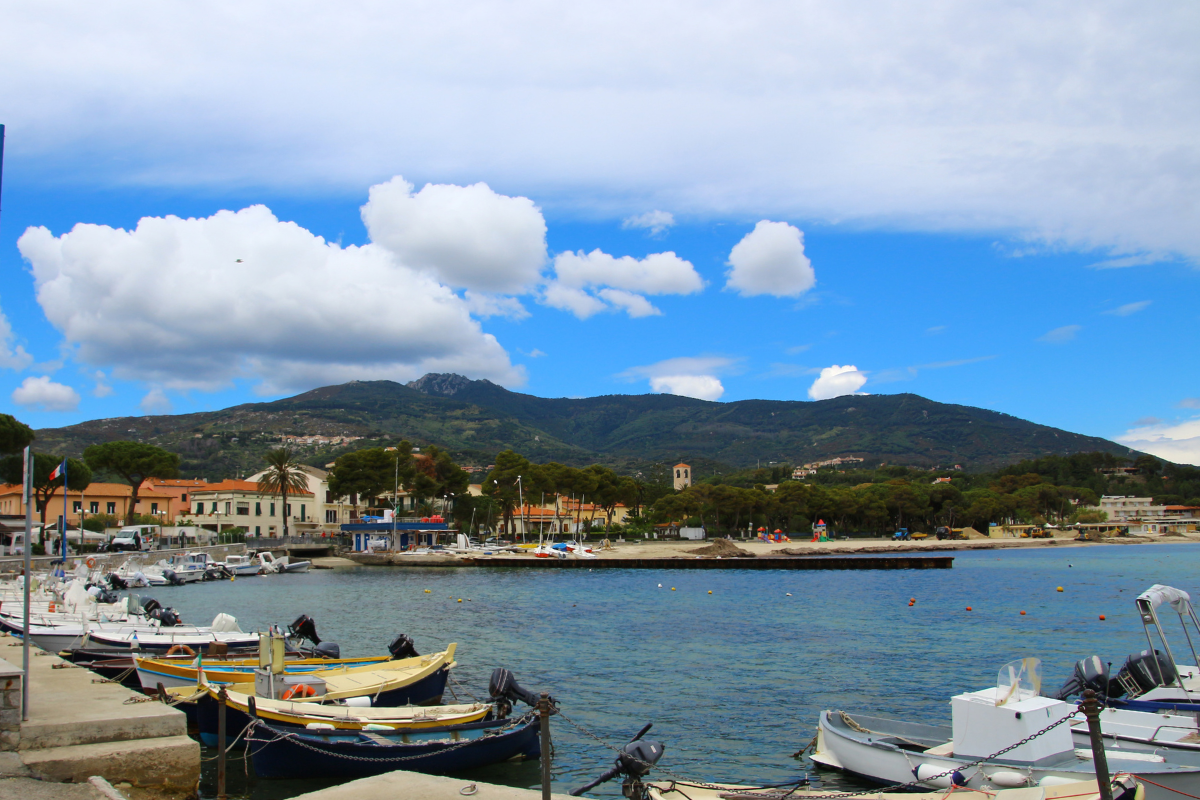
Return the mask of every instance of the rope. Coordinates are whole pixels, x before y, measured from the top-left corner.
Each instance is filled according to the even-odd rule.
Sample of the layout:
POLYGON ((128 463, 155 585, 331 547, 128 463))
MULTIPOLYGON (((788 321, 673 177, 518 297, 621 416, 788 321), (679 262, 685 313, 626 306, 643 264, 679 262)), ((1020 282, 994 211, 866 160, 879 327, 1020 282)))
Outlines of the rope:
MULTIPOLYGON (((860 725, 856 722, 844 711, 839 711, 840 718, 846 725, 856 732, 878 736, 882 736, 897 739, 912 745, 924 748, 925 744, 896 734, 874 731, 860 725)), ((816 743, 816 736, 812 742, 816 743)))
POLYGON ((1148 779, 1139 774, 1136 779, 1142 782, 1151 784, 1160 788, 1191 798, 1196 798, 1196 800, 1200 800, 1196 795, 1189 794, 1173 788, 1148 779))

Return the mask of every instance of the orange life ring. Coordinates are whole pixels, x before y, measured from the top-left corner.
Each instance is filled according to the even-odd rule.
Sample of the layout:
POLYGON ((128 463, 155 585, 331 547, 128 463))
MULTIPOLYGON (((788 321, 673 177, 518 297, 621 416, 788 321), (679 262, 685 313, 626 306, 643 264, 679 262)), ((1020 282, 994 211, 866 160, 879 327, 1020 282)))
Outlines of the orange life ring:
POLYGON ((177 644, 170 647, 166 654, 168 657, 181 654, 191 657, 196 655, 195 651, 187 645, 181 645, 177 644))
POLYGON ((85 563, 89 569, 94 569, 97 563, 96 557, 88 557, 85 563))
POLYGON ((282 700, 286 701, 298 698, 308 698, 316 696, 316 691, 312 686, 305 684, 297 684, 284 692, 281 697, 282 700))

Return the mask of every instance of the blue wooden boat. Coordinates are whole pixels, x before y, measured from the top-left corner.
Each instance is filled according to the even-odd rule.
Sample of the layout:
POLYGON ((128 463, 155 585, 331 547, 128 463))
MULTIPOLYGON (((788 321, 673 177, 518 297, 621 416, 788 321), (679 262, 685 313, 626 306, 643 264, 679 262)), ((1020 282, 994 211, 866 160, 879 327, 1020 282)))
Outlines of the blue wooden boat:
POLYGON ((326 778, 353 779, 381 774, 399 769, 434 774, 442 774, 491 765, 519 757, 536 758, 540 756, 539 721, 536 712, 531 711, 514 718, 400 733, 372 731, 303 730, 272 726, 256 719, 246 736, 256 775, 261 778, 326 778))

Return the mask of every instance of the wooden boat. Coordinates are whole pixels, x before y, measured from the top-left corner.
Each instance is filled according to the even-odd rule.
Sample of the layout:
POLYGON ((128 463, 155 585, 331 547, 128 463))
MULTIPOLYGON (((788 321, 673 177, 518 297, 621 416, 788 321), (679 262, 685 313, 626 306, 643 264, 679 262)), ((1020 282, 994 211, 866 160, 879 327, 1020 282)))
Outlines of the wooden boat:
MULTIPOLYGON (((129 659, 130 663, 136 670, 141 688, 149 692, 155 691, 159 683, 168 688, 179 686, 195 686, 198 682, 195 652, 175 656, 144 656, 133 654, 129 659)), ((211 684, 222 685, 254 682, 254 670, 260 665, 257 658, 232 658, 204 657, 201 664, 206 680, 211 684)), ((326 670, 378 667, 389 662, 392 656, 378 656, 343 659, 309 658, 294 658, 286 661, 285 672, 298 674, 326 670)))
MULTIPOLYGON (((878 792, 862 794, 847 800, 1100 800, 1101 796, 1095 779, 1050 786, 992 791, 983 791, 957 788, 928 792, 878 792)), ((646 795, 650 800, 786 800, 803 800, 808 797, 827 797, 832 793, 818 789, 799 789, 728 784, 699 784, 677 781, 663 782, 645 783, 646 795)), ((1132 776, 1122 775, 1112 781, 1112 800, 1140 800, 1144 795, 1143 788, 1132 776)))
MULTIPOLYGON (((253 716, 279 727, 304 729, 311 725, 330 726, 337 730, 355 731, 383 726, 399 730, 411 730, 483 721, 493 716, 493 705, 486 703, 447 705, 410 705, 387 707, 378 706, 368 707, 344 704, 322 704, 292 700, 277 700, 257 697, 226 686, 226 734, 231 741, 244 730, 253 716)), ((185 708, 198 730, 201 741, 210 746, 217 745, 219 701, 219 687, 209 685, 200 689, 205 693, 189 708, 185 708)), ((189 695, 189 690, 180 687, 169 692, 176 697, 189 695)))
POLYGON ((403 732, 284 729, 257 719, 246 735, 248 749, 258 778, 328 778, 351 779, 376 775, 400 769, 436 774, 441 774, 492 765, 517 757, 536 758, 540 755, 539 722, 536 712, 529 712, 515 718, 480 722, 403 732))

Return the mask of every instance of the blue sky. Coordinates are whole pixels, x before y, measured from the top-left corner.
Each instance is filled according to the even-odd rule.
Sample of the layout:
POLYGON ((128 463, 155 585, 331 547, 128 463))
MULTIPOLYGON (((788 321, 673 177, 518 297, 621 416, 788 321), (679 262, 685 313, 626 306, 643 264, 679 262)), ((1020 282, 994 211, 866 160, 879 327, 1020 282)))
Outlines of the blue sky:
POLYGON ((1200 388, 1192 364, 1198 343, 1200 137, 1193 108, 1200 62, 1191 45, 1200 17, 1185 3, 1132 27, 1123 7, 1089 3, 1038 11, 1003 3, 929 8, 915 15, 899 3, 866 20, 836 4, 687 7, 662 4, 586 4, 550 20, 536 6, 475 3, 453 10, 352 3, 335 18, 315 7, 290 16, 282 5, 196 10, 118 3, 122 16, 78 5, 66 21, 51 10, 7 7, 0 18, 0 123, 8 124, 0 234, 0 307, 11 329, 0 357, 0 409, 41 428, 108 416, 215 409, 356 378, 410 380, 426 371, 455 371, 546 397, 668 391, 713 399, 806 399, 852 392, 921 394, 1109 438, 1177 460, 1200 464, 1200 388))

